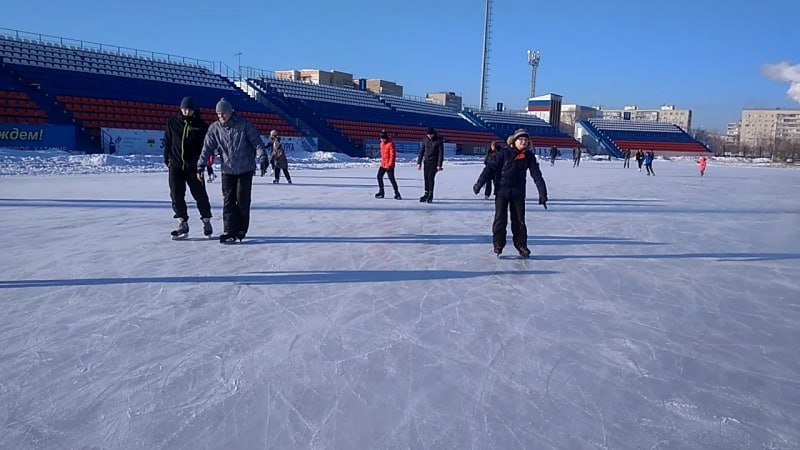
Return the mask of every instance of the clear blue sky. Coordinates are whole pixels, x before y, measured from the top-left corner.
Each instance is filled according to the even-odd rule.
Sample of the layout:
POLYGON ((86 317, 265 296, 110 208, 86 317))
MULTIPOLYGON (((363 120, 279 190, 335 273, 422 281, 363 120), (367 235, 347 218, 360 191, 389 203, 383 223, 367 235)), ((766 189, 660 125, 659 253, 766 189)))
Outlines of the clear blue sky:
MULTIPOLYGON (((554 92, 563 95, 564 102, 618 108, 632 103, 646 108, 669 104, 694 110, 694 127, 720 128, 740 118, 741 108, 800 108, 785 95, 789 86, 768 79, 761 74, 762 65, 784 61, 800 65, 800 0, 675 0, 664 2, 629 0, 574 0, 570 1, 496 0, 494 6, 489 93, 489 105, 502 101, 510 108, 524 108, 529 90, 530 71, 526 61, 526 49, 542 50, 536 94, 554 92)), ((478 104, 484 9, 484 0, 406 0, 386 3, 379 0, 161 1, 144 0, 119 2, 26 0, 4 4, 1 27, 225 62, 234 68, 237 64, 236 52, 242 52, 242 64, 268 70, 295 68, 337 69, 365 78, 381 78, 403 84, 406 95, 421 95, 433 91, 453 91, 463 96, 466 104, 478 104)))

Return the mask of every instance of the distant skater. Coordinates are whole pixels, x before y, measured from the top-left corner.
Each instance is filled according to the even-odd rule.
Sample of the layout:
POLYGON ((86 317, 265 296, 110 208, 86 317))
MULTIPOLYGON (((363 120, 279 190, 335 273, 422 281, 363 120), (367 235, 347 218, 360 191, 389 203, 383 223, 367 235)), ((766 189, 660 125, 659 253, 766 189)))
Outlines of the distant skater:
POLYGON ((385 193, 383 177, 387 175, 394 191, 394 199, 401 200, 402 198, 399 192, 398 185, 395 176, 396 154, 396 148, 391 138, 385 130, 380 133, 380 150, 381 160, 377 175, 377 179, 379 190, 375 195, 375 198, 384 198, 385 193))
MULTIPOLYGON (((498 140, 491 143, 486 156, 484 160, 484 166, 488 166, 496 158, 498 150, 502 149, 503 142, 498 140)), ((486 181, 484 195, 485 193, 485 199, 489 200, 492 194, 493 185, 496 184, 495 180, 490 179, 486 181)))
POLYGON ((637 163, 638 167, 638 171, 641 172, 644 159, 645 155, 641 149, 637 150, 637 151, 635 155, 635 159, 637 163))
POLYGON ((655 176, 654 170, 653 170, 652 166, 654 158, 654 152, 650 151, 645 154, 644 159, 644 163, 646 171, 648 176, 655 176))
POLYGON ((553 145, 550 150, 550 160, 551 166, 554 166, 556 160, 559 154, 559 152, 558 148, 554 145, 553 145))
POLYGON ((707 166, 707 159, 705 156, 701 156, 701 157, 698 161, 698 167, 700 174, 701 177, 703 177, 707 166))

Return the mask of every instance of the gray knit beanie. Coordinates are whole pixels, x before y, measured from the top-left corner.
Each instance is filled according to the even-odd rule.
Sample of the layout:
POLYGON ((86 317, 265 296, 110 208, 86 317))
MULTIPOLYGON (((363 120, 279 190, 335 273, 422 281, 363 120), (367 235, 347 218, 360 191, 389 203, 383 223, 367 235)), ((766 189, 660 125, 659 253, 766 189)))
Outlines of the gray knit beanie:
POLYGON ((233 112, 233 108, 231 104, 224 98, 221 98, 217 104, 216 105, 216 112, 218 113, 222 112, 223 113, 231 114, 233 112))

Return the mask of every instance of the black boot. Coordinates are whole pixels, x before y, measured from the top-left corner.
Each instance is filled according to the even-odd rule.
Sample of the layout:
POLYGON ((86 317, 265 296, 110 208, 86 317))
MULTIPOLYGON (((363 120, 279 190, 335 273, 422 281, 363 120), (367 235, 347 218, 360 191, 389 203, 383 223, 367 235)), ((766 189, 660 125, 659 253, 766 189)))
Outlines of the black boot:
POLYGON ((219 242, 222 244, 232 243, 236 241, 236 237, 234 234, 228 233, 224 233, 219 236, 219 242))
POLYGON ((426 191, 423 196, 422 195, 419 199, 419 202, 423 202, 423 203, 428 201, 429 194, 430 193, 426 191))
POLYGON ((428 194, 426 201, 428 203, 432 203, 433 199, 433 193, 431 190, 428 194))
POLYGON ((374 197, 377 199, 380 198, 384 198, 384 192, 382 191, 378 191, 380 192, 376 193, 374 197))
POLYGON ((402 200, 402 198, 399 192, 395 192, 394 199, 398 200, 402 200))

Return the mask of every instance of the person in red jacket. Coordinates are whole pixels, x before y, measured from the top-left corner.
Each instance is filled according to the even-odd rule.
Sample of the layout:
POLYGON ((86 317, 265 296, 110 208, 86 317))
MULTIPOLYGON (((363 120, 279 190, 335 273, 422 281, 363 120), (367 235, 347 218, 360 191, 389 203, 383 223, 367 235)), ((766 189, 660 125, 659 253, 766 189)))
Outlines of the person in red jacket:
POLYGON ((379 192, 375 194, 375 198, 384 198, 384 184, 383 180, 384 174, 388 174, 389 180, 394 190, 394 199, 401 200, 402 198, 399 192, 394 172, 396 160, 396 150, 393 142, 386 131, 384 129, 380 135, 380 150, 381 160, 379 169, 377 175, 377 179, 379 188, 379 192))
POLYGON ((697 163, 698 164, 698 168, 700 172, 700 176, 703 177, 707 166, 707 159, 705 156, 701 156, 697 163))

